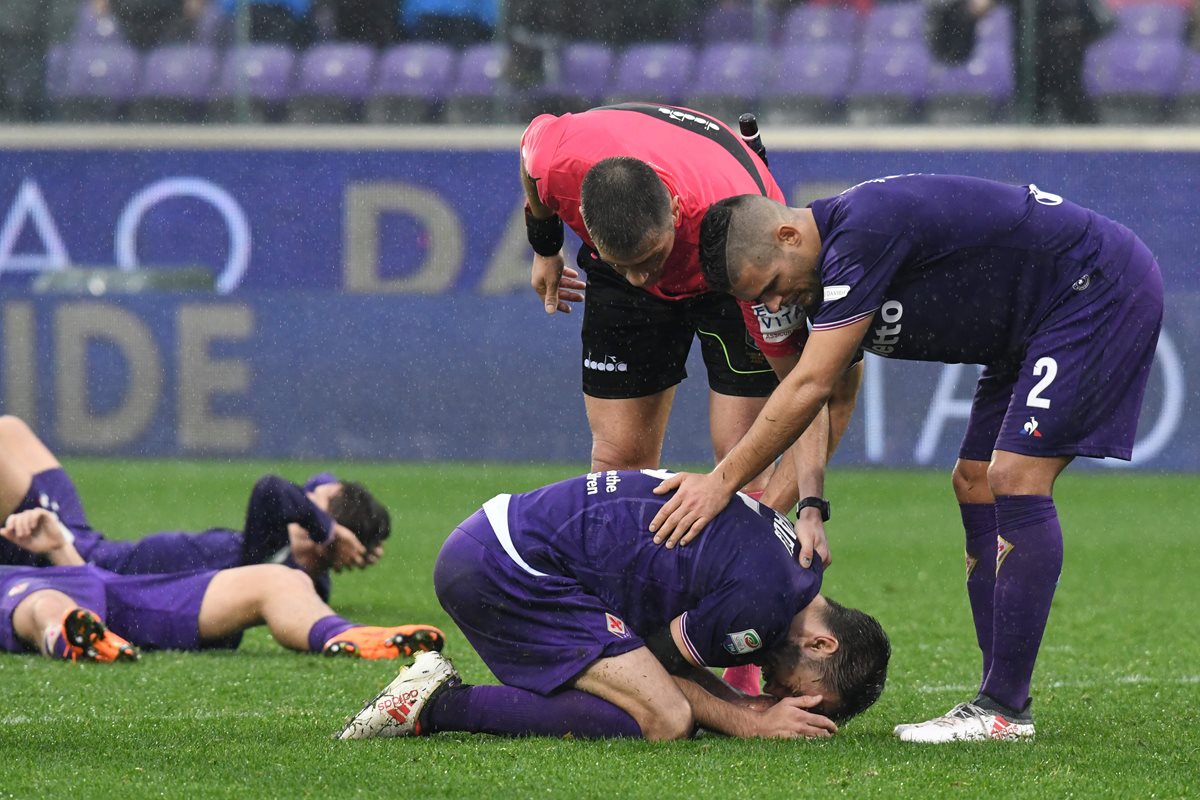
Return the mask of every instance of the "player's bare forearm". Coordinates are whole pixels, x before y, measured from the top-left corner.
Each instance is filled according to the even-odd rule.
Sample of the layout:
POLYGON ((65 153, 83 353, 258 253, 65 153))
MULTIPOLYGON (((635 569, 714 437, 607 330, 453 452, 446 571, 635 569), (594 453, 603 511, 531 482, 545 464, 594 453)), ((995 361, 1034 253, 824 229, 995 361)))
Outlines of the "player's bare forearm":
POLYGON ((691 707, 696 724, 704 728, 731 736, 746 738, 758 736, 760 732, 758 724, 759 712, 744 707, 715 696, 689 677, 674 675, 673 679, 685 696, 691 707))
POLYGON ((764 504, 782 513, 794 508, 801 497, 822 496, 829 436, 829 415, 827 405, 819 411, 816 417, 780 460, 770 482, 761 499, 764 504), (780 475, 782 480, 776 480, 774 475, 780 475))
POLYGON ((520 179, 531 214, 536 219, 548 219, 556 213, 541 201, 534 179, 529 176, 522 159, 520 167, 520 179))
POLYGON ((850 423, 862 382, 864 370, 863 362, 859 361, 848 368, 835 384, 827 406, 829 413, 829 432, 828 453, 829 459, 834 454, 850 423))

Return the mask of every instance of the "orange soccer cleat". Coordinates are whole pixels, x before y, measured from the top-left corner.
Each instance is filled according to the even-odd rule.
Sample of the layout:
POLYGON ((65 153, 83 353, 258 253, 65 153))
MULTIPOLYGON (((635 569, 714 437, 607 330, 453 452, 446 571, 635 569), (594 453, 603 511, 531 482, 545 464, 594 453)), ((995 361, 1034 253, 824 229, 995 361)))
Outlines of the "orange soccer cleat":
POLYGON ((90 611, 76 607, 64 615, 59 634, 50 654, 72 661, 93 661, 105 663, 119 661, 137 661, 140 656, 138 649, 123 638, 110 631, 99 617, 90 611))
POLYGON ((322 651, 325 656, 349 656, 367 659, 392 659, 427 651, 441 651, 445 641, 445 634, 435 627, 423 625, 407 625, 391 627, 357 626, 350 628, 333 637, 324 644, 322 651))

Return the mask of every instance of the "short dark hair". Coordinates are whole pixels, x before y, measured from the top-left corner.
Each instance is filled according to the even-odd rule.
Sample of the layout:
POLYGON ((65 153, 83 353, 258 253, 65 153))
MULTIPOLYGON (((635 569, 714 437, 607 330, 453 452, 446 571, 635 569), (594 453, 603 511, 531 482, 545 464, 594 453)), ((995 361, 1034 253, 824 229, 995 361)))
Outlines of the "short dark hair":
POLYGON ((352 531, 363 545, 369 550, 386 540, 390 534, 390 515, 386 507, 381 503, 360 483, 341 481, 339 491, 331 497, 329 504, 329 513, 338 523, 352 531))
POLYGON ((665 184, 650 165, 635 158, 620 156, 603 159, 592 166, 585 175, 580 191, 582 216, 588 232, 597 248, 616 256, 632 255, 645 242, 648 235, 671 226, 670 194, 665 184))
POLYGON ((839 642, 839 647, 829 658, 820 661, 824 681, 837 692, 839 700, 835 705, 827 706, 823 704, 822 711, 837 723, 841 723, 863 712, 878 700, 884 688, 890 656, 890 642, 880 623, 873 617, 857 609, 847 608, 826 597, 828 605, 824 615, 824 622, 839 642))
MULTIPOLYGON (((733 279, 729 267, 729 249, 730 229, 734 216, 747 207, 754 209, 761 195, 744 194, 726 198, 711 205, 702 220, 700 233, 699 252, 702 271, 709 289, 713 291, 731 292, 733 279)), ((738 255, 748 255, 743 252, 746 248, 742 247, 738 255)))

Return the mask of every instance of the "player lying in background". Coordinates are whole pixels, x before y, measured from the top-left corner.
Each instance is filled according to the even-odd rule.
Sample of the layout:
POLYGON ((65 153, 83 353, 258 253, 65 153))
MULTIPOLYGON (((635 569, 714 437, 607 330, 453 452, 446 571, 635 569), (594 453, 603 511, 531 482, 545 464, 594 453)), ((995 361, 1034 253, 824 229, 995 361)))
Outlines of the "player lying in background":
POLYGON ((0 566, 0 650, 17 653, 35 651, 50 658, 107 662, 138 659, 138 648, 184 650, 237 649, 243 630, 265 623, 277 642, 287 649, 372 659, 394 658, 443 647, 444 635, 436 627, 417 625, 386 627, 360 626, 339 616, 317 596, 312 583, 297 570, 269 563, 229 569, 141 576, 120 575, 86 564, 52 511, 36 507, 8 516, 0 537, 48 560, 50 567, 0 566))
POLYGON ((669 550, 655 545, 645 530, 664 500, 652 491, 668 473, 611 471, 567 480, 523 495, 497 495, 451 534, 437 559, 434 576, 438 599, 503 686, 467 686, 439 653, 422 654, 340 731, 339 739, 416 735, 460 731, 516 736, 639 737, 654 740, 688 738, 697 727, 743 737, 825 737, 876 701, 883 689, 891 649, 879 622, 860 611, 845 608, 819 594, 823 569, 820 558, 807 568, 797 561, 798 544, 789 520, 743 494, 717 516, 694 546, 669 550), (761 664, 768 696, 746 697, 715 676, 708 667, 761 664))
MULTIPOLYGON (((0 417, 0 519, 27 509, 45 508, 54 512, 74 537, 74 545, 86 562, 120 574, 136 575, 220 569, 274 561, 303 571, 311 577, 320 596, 327 600, 331 592, 329 570, 366 567, 382 556, 382 543, 391 532, 388 510, 360 484, 340 481, 326 472, 311 478, 303 488, 272 474, 258 479, 251 493, 243 531, 217 528, 198 533, 172 531, 152 534, 139 540, 112 541, 90 526, 74 484, 53 454, 23 421, 10 415, 0 417)), ((46 559, 0 540, 0 565, 46 566, 46 559)))

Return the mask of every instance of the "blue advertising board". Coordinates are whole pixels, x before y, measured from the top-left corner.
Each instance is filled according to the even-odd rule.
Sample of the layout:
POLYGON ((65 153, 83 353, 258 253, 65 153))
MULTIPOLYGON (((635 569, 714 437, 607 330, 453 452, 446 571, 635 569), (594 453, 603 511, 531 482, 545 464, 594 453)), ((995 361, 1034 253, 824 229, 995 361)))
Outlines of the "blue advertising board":
MULTIPOLYGON (((186 145, 42 147, 29 143, 0 149, 0 410, 29 418, 51 446, 64 452, 136 455, 586 461, 590 445, 580 392, 579 315, 547 317, 528 286, 529 251, 524 239, 513 132, 482 148, 333 146, 190 147, 186 145), (33 292, 35 277, 71 264, 154 270, 204 266, 214 273, 216 292, 88 297, 33 292)), ((1200 247, 1191 231, 1200 201, 1200 155, 1186 150, 938 149, 774 149, 771 169, 796 205, 875 176, 917 171, 962 173, 1037 185, 1116 218, 1138 232, 1161 260, 1168 294, 1165 329, 1135 452, 1135 467, 1200 470, 1200 424, 1189 413, 1200 377, 1200 325, 1192 311, 1200 300, 1200 247)), ((842 464, 951 465, 976 376, 975 367, 888 362, 870 357, 860 407, 838 458, 842 464)), ((668 462, 708 460, 706 396, 701 381, 693 379, 680 391, 664 456, 668 462)))

